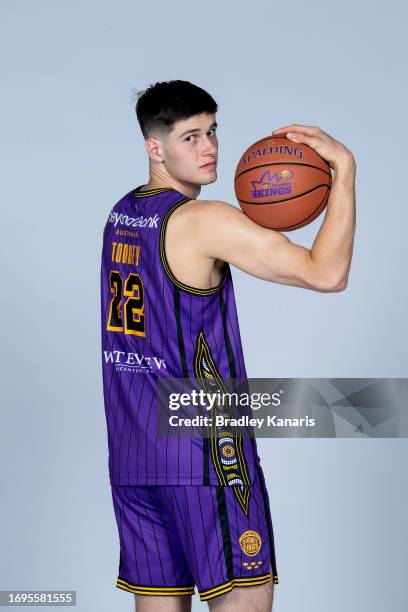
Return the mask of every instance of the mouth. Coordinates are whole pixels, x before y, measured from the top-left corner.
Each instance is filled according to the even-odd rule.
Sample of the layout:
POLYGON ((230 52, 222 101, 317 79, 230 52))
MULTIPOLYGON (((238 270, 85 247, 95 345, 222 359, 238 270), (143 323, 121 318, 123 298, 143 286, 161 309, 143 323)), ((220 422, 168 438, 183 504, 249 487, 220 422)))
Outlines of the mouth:
POLYGON ((201 168, 210 169, 215 169, 216 165, 216 162, 211 162, 202 166, 201 167, 201 168))

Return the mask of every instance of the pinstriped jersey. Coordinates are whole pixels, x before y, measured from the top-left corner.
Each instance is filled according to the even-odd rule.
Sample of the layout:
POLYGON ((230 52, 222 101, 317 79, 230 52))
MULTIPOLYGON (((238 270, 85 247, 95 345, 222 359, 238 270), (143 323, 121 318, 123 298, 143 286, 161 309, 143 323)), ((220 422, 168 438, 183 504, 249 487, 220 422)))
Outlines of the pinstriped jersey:
POLYGON ((165 232, 170 215, 190 199, 171 187, 142 191, 140 185, 120 199, 111 210, 104 230, 101 267, 101 322, 103 387, 109 451, 109 476, 112 484, 133 485, 190 484, 248 486, 253 481, 254 465, 259 461, 255 441, 247 436, 218 442, 218 452, 209 438, 184 438, 170 437, 165 440, 157 436, 157 409, 156 386, 159 377, 200 378, 246 378, 246 374, 230 267, 226 262, 223 278, 217 286, 207 289, 195 288, 178 280, 170 268, 164 247, 165 232))

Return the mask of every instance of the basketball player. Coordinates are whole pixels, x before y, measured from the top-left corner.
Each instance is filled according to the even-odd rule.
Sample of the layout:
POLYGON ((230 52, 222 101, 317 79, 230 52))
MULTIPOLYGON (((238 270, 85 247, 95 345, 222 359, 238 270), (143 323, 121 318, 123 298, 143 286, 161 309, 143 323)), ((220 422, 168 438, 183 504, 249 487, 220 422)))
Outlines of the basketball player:
POLYGON ((219 200, 198 200, 201 187, 216 181, 218 150, 216 114, 218 105, 206 91, 186 81, 159 82, 139 94, 135 110, 144 137, 149 163, 149 180, 123 196, 112 209, 104 230, 101 275, 102 353, 104 394, 109 448, 109 473, 120 544, 118 587, 135 595, 138 612, 190 610, 195 586, 212 611, 271 611, 274 585, 279 582, 275 554, 273 529, 265 482, 254 438, 236 436, 217 439, 215 446, 210 438, 159 437, 156 386, 159 377, 195 378, 212 381, 246 377, 245 367, 229 263, 262 280, 323 292, 337 292, 346 289, 352 254, 355 223, 355 164, 352 152, 318 127, 295 124, 272 132, 290 135, 295 143, 307 143, 328 161, 335 174, 325 216, 311 250, 295 244, 279 232, 258 226, 236 207, 219 200))

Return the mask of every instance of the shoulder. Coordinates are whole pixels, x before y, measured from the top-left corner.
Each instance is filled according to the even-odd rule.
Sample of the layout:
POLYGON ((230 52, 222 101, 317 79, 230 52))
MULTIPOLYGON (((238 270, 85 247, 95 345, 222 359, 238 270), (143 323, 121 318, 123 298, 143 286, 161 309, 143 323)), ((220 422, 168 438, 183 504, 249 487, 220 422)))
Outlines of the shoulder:
POLYGON ((218 222, 222 220, 227 221, 235 216, 244 214, 240 208, 221 200, 211 200, 191 199, 175 210, 172 216, 177 224, 199 224, 204 221, 207 223, 214 222, 218 222))
POLYGON ((245 238, 245 232, 252 231, 260 231, 260 227, 250 220, 240 208, 221 200, 209 200, 193 199, 184 203, 171 214, 168 225, 170 239, 176 242, 180 240, 187 240, 193 244, 209 245, 215 242, 231 240, 240 241, 245 238))

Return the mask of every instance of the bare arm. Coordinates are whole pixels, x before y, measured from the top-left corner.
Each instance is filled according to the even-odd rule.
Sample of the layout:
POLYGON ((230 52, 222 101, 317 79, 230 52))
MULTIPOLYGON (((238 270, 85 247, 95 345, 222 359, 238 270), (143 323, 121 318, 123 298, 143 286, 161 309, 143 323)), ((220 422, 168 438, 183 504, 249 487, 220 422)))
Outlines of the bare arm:
POLYGON ((356 220, 355 197, 355 175, 356 169, 354 160, 350 159, 343 165, 339 165, 335 173, 324 220, 313 243, 310 253, 312 261, 321 268, 325 270, 325 274, 330 278, 337 279, 337 283, 340 288, 346 288, 352 258, 356 220))
MULTIPOLYGON (((280 232, 261 227, 249 219, 240 209, 221 201, 198 201, 194 211, 193 237, 197 249, 205 257, 226 261, 256 277, 273 282, 301 287, 323 292, 341 291, 346 288, 352 255, 355 227, 355 161, 350 151, 319 129, 312 126, 309 130, 319 130, 331 141, 324 151, 319 151, 335 170, 330 194, 324 219, 311 249, 296 244, 280 232)), ((297 142, 310 142, 315 137, 298 134, 297 142)))

